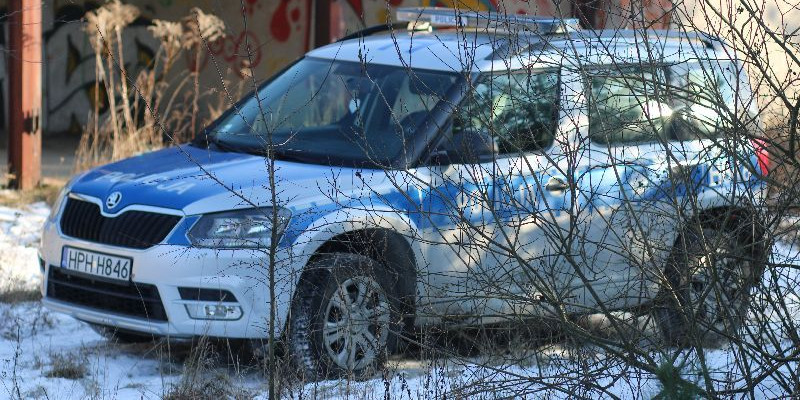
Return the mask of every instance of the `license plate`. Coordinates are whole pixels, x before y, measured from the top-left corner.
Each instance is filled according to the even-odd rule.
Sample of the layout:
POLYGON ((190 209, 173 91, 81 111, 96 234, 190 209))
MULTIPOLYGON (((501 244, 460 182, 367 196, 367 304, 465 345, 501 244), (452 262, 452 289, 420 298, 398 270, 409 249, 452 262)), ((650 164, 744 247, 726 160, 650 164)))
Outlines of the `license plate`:
POLYGON ((122 257, 66 246, 62 250, 61 268, 82 273, 109 279, 121 281, 130 281, 132 270, 132 259, 127 257, 122 257))

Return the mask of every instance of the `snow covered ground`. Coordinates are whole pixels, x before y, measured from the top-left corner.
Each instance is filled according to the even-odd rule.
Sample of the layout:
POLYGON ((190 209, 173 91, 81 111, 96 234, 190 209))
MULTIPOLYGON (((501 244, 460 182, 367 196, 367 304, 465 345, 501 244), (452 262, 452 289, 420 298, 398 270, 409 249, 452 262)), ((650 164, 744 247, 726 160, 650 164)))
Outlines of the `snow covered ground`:
MULTIPOLYGON (((28 398, 71 399, 75 398, 152 399, 177 394, 180 387, 200 387, 204 394, 220 398, 266 398, 265 379, 257 366, 246 363, 234 366, 219 362, 203 365, 200 374, 195 375, 188 346, 168 343, 126 345, 109 342, 85 324, 42 308, 38 302, 0 303, 0 398, 28 398)), ((473 358, 432 360, 411 356, 393 360, 385 376, 363 382, 327 381, 302 387, 303 397, 383 399, 388 390, 394 398, 478 397, 495 398, 527 393, 529 397, 571 398, 575 396, 637 398, 651 398, 663 388, 656 376, 633 367, 599 348, 556 343, 534 349, 512 362, 473 358)), ((775 373, 769 365, 743 362, 737 354, 764 350, 774 356, 788 356, 796 347, 789 342, 787 329, 795 329, 800 318, 799 273, 792 265, 799 259, 798 248, 779 242, 773 261, 787 266, 771 269, 765 278, 770 291, 778 290, 786 308, 775 307, 765 295, 754 299, 764 311, 762 325, 775 332, 775 340, 753 343, 752 349, 721 348, 699 354, 674 350, 644 352, 645 356, 677 366, 688 380, 702 384, 705 369, 717 387, 743 387, 752 376, 756 398, 786 397, 785 380, 797 370, 797 363, 779 364, 775 373), (788 325, 780 323, 788 316, 795 322, 788 325)), ((49 211, 44 203, 36 203, 22 209, 0 208, 0 289, 31 290, 41 283, 35 251, 39 230, 49 211)))
POLYGON ((19 210, 6 207, 0 207, 0 288, 9 289, 29 290, 38 287, 41 279, 36 254, 36 246, 39 240, 40 230, 50 211, 47 205, 43 201, 31 205, 23 210, 19 210))

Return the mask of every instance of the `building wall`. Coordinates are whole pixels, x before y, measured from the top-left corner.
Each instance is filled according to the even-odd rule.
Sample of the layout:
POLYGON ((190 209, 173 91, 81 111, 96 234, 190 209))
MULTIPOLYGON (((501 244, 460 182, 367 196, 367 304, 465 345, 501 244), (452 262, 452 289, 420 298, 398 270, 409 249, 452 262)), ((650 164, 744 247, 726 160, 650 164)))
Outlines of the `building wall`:
MULTIPOLYGON (((209 50, 198 63, 188 52, 184 52, 184 59, 178 60, 175 70, 184 74, 188 71, 201 70, 201 85, 203 90, 209 90, 219 86, 222 78, 235 87, 248 71, 243 67, 250 65, 258 78, 266 77, 307 50, 311 29, 309 9, 310 0, 283 0, 277 1, 245 0, 243 10, 235 3, 225 1, 148 0, 127 2, 138 6, 142 16, 126 29, 123 37, 124 61, 130 73, 149 64, 158 50, 158 43, 147 30, 153 19, 177 21, 187 15, 192 7, 199 7, 206 12, 215 14, 225 21, 227 34, 224 38, 209 44, 209 50), (252 53, 248 56, 248 44, 252 53)), ((79 19, 88 11, 97 7, 99 3, 88 1, 50 0, 45 14, 45 95, 47 115, 46 132, 64 132, 79 133, 94 108, 95 74, 95 57, 79 19)), ((105 97, 100 93, 101 110, 106 106, 105 97)))

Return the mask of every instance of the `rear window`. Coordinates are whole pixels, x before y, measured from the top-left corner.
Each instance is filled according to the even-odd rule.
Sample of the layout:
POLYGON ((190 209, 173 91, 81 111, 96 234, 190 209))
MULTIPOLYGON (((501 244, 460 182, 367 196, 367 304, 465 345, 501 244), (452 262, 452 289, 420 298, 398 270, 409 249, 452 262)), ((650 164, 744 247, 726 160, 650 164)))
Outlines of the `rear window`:
POLYGON ((718 62, 713 60, 704 62, 687 62, 669 66, 635 66, 596 71, 589 79, 589 134, 593 141, 613 145, 653 141, 690 140, 718 137, 733 125, 732 121, 737 77, 735 66, 731 61, 718 62))

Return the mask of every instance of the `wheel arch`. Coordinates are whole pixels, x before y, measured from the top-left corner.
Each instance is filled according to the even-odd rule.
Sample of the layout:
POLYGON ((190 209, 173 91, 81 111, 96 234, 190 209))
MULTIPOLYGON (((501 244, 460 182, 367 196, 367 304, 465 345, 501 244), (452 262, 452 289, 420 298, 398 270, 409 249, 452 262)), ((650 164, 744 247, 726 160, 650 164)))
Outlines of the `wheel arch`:
POLYGON ((396 231, 384 228, 364 228, 345 232, 332 237, 319 246, 309 259, 308 264, 325 254, 340 252, 363 255, 379 262, 390 272, 397 275, 400 286, 400 291, 404 297, 414 297, 416 292, 417 272, 415 255, 411 245, 405 237, 396 231))
MULTIPOLYGON (((732 205, 724 205, 705 209, 686 219, 677 236, 670 258, 665 268, 665 281, 669 286, 662 286, 656 300, 655 312, 663 334, 667 341, 681 345, 690 344, 687 340, 701 339, 714 345, 728 336, 726 335, 718 336, 704 337, 687 337, 691 332, 689 319, 696 317, 692 310, 687 316, 682 298, 687 295, 685 291, 692 286, 680 281, 693 282, 688 275, 694 273, 692 268, 686 268, 691 253, 686 250, 705 241, 704 230, 711 229, 717 231, 716 235, 735 238, 749 255, 745 254, 741 258, 750 257, 752 269, 748 270, 746 285, 757 284, 764 270, 767 253, 772 246, 758 209, 732 205)), ((744 312, 731 314, 744 316, 744 312)))
POLYGON ((718 206, 705 209, 690 217, 686 222, 680 234, 676 239, 676 245, 679 245, 687 229, 701 229, 705 227, 717 229, 725 227, 737 227, 739 238, 743 243, 750 247, 754 255, 761 255, 769 248, 768 239, 765 234, 766 229, 760 219, 757 210, 747 207, 731 205, 729 206, 718 206))
POLYGON ((376 209, 369 213, 352 210, 340 210, 319 218, 306 229, 306 233, 295 241, 296 266, 293 270, 297 272, 293 294, 307 272, 308 266, 325 254, 343 252, 363 255, 376 260, 392 274, 395 274, 400 299, 403 306, 404 326, 410 329, 413 325, 417 302, 420 269, 417 262, 423 258, 420 240, 414 240, 420 233, 412 220, 405 215, 380 209, 376 209))

